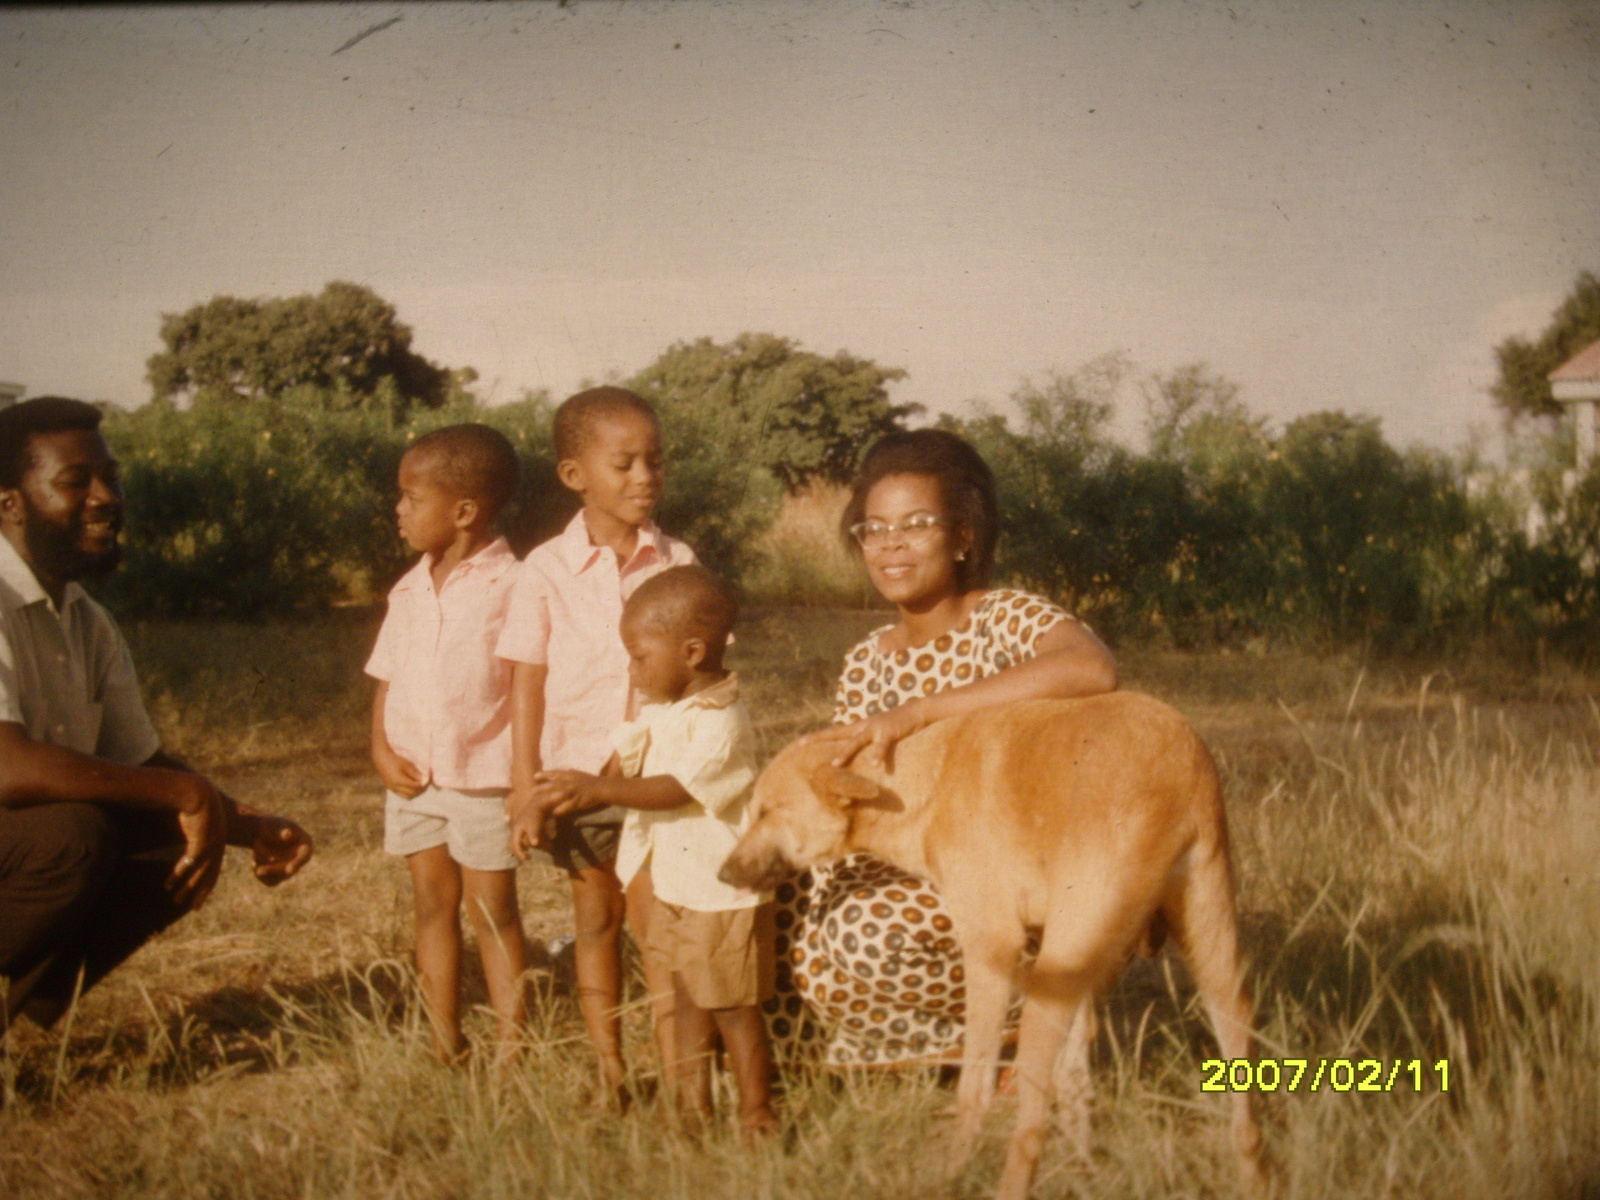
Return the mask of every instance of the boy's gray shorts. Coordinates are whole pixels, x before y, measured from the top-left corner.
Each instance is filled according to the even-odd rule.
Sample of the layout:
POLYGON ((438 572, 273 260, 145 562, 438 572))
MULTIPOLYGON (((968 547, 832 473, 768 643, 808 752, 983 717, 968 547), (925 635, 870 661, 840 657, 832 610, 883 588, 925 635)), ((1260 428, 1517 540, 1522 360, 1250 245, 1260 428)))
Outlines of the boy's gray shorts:
POLYGON ((391 791, 386 793, 384 849, 390 854, 407 856, 444 844, 453 860, 467 868, 480 871, 513 870, 518 863, 511 852, 505 790, 459 791, 430 785, 409 800, 391 791))

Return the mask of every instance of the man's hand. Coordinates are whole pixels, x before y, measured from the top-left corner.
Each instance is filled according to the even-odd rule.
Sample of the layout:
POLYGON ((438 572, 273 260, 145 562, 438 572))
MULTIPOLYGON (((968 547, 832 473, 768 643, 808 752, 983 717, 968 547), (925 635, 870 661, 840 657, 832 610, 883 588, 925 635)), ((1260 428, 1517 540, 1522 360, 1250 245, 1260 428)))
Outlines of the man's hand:
POLYGON ((198 775, 184 774, 187 795, 177 814, 179 827, 185 842, 183 855, 174 866, 166 885, 177 902, 191 909, 201 907, 213 889, 221 868, 227 841, 227 820, 222 796, 210 782, 198 775))
POLYGON ((296 874, 311 858, 313 851, 312 838, 304 829, 288 819, 269 815, 256 815, 254 832, 250 844, 254 874, 266 886, 273 887, 296 874))
POLYGON ((413 798, 425 788, 427 783, 413 763, 394 752, 386 743, 380 746, 374 745, 372 756, 374 765, 384 785, 391 791, 407 799, 413 798))

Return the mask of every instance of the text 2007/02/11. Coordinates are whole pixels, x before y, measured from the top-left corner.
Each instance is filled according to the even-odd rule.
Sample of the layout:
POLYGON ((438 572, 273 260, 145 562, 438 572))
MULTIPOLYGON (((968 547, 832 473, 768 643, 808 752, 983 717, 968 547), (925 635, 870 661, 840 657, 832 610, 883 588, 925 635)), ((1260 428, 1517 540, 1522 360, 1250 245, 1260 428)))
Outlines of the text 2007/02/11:
POLYGON ((1381 1059, 1318 1058, 1207 1059, 1202 1062, 1202 1091, 1213 1092, 1286 1092, 1331 1090, 1337 1092, 1393 1092, 1398 1085, 1420 1093, 1432 1082, 1440 1092, 1450 1091, 1450 1061, 1445 1057, 1429 1063, 1421 1059, 1397 1059, 1386 1065, 1381 1059))

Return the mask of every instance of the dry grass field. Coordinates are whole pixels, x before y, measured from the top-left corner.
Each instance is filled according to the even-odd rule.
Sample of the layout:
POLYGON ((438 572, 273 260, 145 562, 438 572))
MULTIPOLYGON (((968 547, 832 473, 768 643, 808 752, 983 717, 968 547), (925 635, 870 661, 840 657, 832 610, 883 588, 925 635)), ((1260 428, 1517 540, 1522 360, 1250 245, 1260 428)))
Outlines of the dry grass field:
MULTIPOLYGON (((780 1145, 749 1154, 727 1127, 689 1142, 653 1100, 646 1022, 636 1002, 627 1019, 643 1100, 620 1119, 588 1112, 589 1060, 566 975, 541 949, 567 926, 565 883, 541 868, 521 872, 534 1001, 526 1064, 506 1079, 431 1065, 408 965, 409 893, 403 868, 381 854, 381 798, 363 748, 368 687, 358 674, 376 624, 371 614, 341 613, 295 625, 149 624, 129 630, 164 737, 243 800, 296 817, 318 838, 318 856, 304 875, 274 892, 258 887, 234 861, 210 905, 140 953, 49 1034, 19 1025, 0 1056, 0 1192, 15 1197, 587 1198, 895 1200, 985 1196, 998 1170, 998 1138, 955 1180, 938 1171, 949 1084, 933 1073, 788 1075, 780 1101, 789 1132, 780 1145)), ((1183 708, 1208 738, 1225 777, 1264 1053, 1282 1064, 1263 1111, 1284 1197, 1600 1197, 1600 719, 1586 678, 1528 665, 1364 669, 1341 656, 1124 654, 1126 682, 1183 708), (1293 1092, 1291 1058, 1310 1064, 1293 1092)), ((1224 1097, 1202 1093, 1203 1061, 1215 1053, 1181 970, 1164 956, 1134 964, 1107 1002, 1095 1064, 1094 1148, 1087 1164, 1052 1142, 1035 1193, 1041 1197, 1203 1197, 1235 1194, 1224 1097)), ((735 652, 768 749, 825 719, 839 652, 878 618, 870 614, 769 610, 748 619, 735 652)))

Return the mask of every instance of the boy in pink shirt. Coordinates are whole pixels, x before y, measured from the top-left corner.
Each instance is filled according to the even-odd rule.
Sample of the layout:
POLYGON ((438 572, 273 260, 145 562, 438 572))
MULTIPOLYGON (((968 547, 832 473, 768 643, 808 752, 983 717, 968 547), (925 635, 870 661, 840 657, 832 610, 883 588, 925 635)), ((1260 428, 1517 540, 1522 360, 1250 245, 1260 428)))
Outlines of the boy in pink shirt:
POLYGON ((460 908, 464 902, 478 942, 492 1007, 498 1017, 499 1060, 513 1054, 525 1019, 521 980, 526 956, 517 902, 506 802, 512 774, 510 666, 494 654, 519 564, 503 539, 491 536, 494 519, 516 488, 519 464, 508 440, 487 426, 463 423, 419 437, 400 462, 397 512, 401 537, 423 557, 390 591, 389 609, 365 671, 379 681, 373 708, 371 746, 373 762, 386 787, 385 850, 407 858, 414 889, 416 960, 439 1057, 456 1062, 464 1050, 459 1018, 460 908))
MULTIPOLYGON (((520 568, 497 654, 513 662, 511 845, 520 858, 535 853, 568 873, 575 905, 575 959, 579 1006, 598 1055, 603 1098, 624 1098, 619 1009, 622 1000, 621 933, 624 911, 641 946, 649 916, 650 882, 643 872, 625 894, 613 867, 623 812, 609 807, 558 820, 553 840, 541 845, 534 791, 540 772, 559 769, 595 773, 611 758, 610 732, 632 714, 628 655, 618 631, 624 601, 642 581, 670 567, 695 562, 693 552, 650 522, 664 480, 659 428, 654 412, 640 397, 619 387, 598 387, 581 392, 562 403, 554 417, 559 480, 582 498, 582 508, 563 532, 530 552, 520 568)), ((647 985, 656 1006, 657 1034, 666 1063, 675 1061, 671 1046, 671 984, 647 967, 647 985)))

